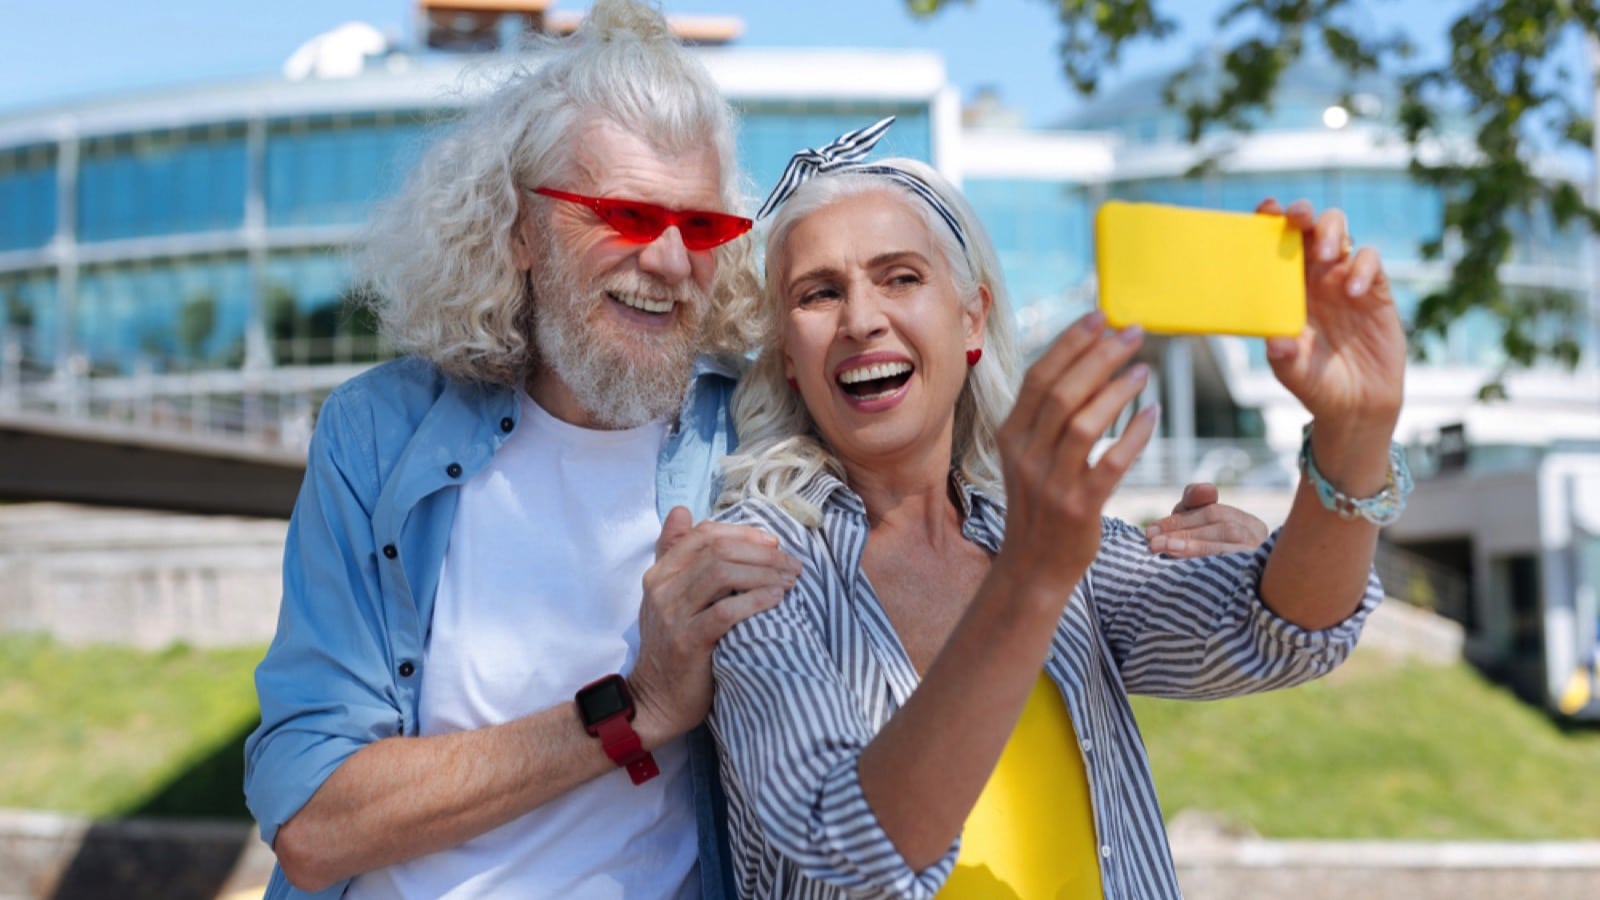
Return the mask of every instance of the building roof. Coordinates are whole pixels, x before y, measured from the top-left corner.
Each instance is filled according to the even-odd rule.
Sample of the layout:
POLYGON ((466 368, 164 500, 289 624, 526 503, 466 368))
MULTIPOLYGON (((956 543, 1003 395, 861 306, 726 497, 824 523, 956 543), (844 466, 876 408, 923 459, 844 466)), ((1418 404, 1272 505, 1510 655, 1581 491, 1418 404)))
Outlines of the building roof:
MULTIPOLYGON (((39 109, 0 115, 0 148, 111 134, 137 133, 251 119, 455 108, 472 103, 518 69, 539 63, 537 53, 472 55, 436 53, 395 53, 368 58, 362 71, 350 77, 309 77, 299 80, 273 76, 142 90, 53 104, 39 109)), ((695 51, 723 92, 733 102, 777 101, 930 100, 947 86, 945 63, 936 52, 911 50, 751 49, 728 47, 696 47, 695 51)))

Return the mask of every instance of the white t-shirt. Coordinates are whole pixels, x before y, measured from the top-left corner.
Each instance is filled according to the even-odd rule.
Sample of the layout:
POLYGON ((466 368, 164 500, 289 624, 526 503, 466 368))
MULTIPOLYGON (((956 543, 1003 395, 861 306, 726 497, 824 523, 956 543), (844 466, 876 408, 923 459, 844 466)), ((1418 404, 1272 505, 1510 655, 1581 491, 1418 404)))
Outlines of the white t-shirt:
MULTIPOLYGON (((642 577, 651 562, 661 523, 656 509, 655 470, 666 427, 661 422, 622 431, 588 430, 557 420, 523 394, 521 423, 486 467, 462 487, 441 574, 423 667, 419 704, 420 733, 433 735, 491 726, 570 700, 581 686, 605 674, 631 671, 639 651, 638 622, 642 577)), ((460 846, 362 875, 352 882, 347 898, 405 897, 626 898, 698 898, 697 842, 685 740, 655 750, 660 776, 636 787, 620 767, 460 846)))

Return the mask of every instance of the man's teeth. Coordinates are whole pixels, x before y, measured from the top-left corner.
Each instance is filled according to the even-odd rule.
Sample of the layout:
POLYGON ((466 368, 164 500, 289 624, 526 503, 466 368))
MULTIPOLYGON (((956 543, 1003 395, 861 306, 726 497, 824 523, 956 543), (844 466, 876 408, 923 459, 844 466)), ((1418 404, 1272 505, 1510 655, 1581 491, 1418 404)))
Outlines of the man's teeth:
POLYGON ((615 300, 625 306, 654 314, 660 314, 668 312, 672 309, 673 303, 669 300, 652 300, 647 298, 620 294, 611 294, 615 300))
POLYGON ((907 362, 900 361, 874 364, 860 368, 850 370, 840 374, 839 378, 840 384, 852 384, 868 381, 888 378, 911 372, 912 366, 907 362))

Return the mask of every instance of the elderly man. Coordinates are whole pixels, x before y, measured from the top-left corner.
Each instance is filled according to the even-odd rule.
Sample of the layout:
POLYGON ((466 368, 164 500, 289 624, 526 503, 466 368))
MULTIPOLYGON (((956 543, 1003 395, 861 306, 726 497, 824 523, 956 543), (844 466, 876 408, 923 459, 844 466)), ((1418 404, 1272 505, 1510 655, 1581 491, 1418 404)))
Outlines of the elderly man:
POLYGON ((709 650, 730 625, 777 602, 800 568, 761 532, 702 522, 717 460, 731 448, 727 409, 737 355, 750 346, 732 297, 755 295, 746 220, 734 216, 732 113, 701 66, 673 41, 659 12, 626 0, 600 0, 574 39, 553 50, 538 70, 510 81, 432 148, 401 195, 377 215, 364 260, 386 336, 408 354, 340 386, 323 406, 287 543, 279 632, 257 674, 263 722, 247 743, 246 798, 280 863, 267 896, 723 897, 708 741, 696 732, 710 705, 709 650))

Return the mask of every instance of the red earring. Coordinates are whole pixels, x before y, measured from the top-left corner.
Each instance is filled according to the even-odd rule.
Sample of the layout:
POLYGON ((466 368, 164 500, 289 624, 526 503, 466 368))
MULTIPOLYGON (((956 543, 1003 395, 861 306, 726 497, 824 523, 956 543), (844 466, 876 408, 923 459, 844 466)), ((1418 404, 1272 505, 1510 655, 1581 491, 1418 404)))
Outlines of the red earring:
POLYGON ((796 379, 792 377, 786 378, 789 388, 793 391, 798 391, 798 384, 796 379))
POLYGON ((982 354, 982 348, 974 348, 966 350, 966 362, 969 367, 975 366, 981 358, 982 354))

